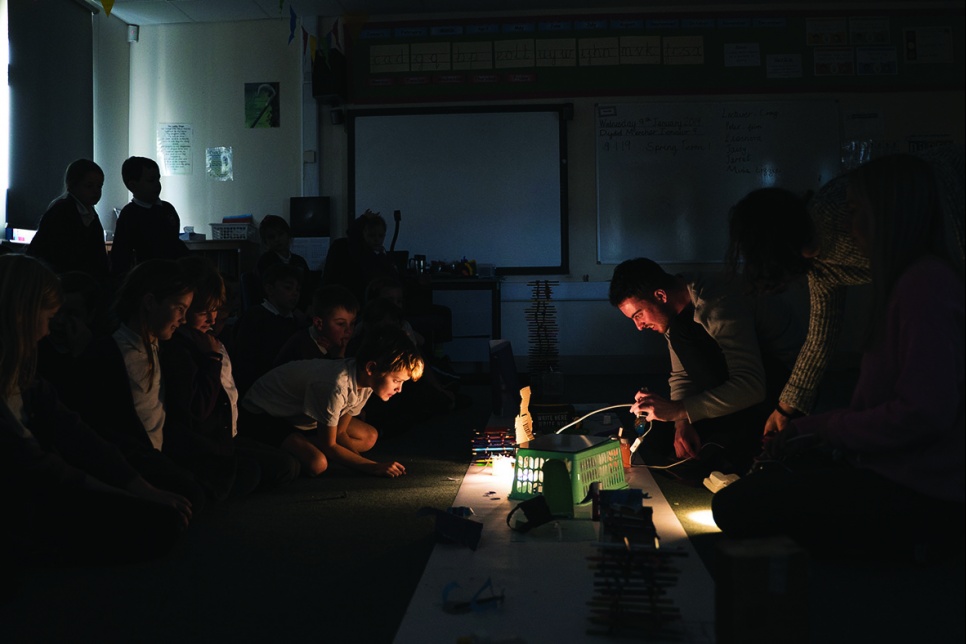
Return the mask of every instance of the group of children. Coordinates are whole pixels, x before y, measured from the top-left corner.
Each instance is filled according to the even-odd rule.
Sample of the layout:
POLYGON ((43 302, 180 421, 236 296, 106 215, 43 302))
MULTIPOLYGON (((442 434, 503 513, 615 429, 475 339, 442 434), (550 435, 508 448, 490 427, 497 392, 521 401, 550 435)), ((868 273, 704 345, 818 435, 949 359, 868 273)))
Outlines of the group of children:
POLYGON ((348 358, 346 354, 359 306, 353 296, 340 286, 322 286, 313 293, 309 316, 297 310, 301 270, 284 262, 270 263, 262 273, 265 301, 245 312, 235 327, 223 327, 219 318, 227 301, 225 283, 215 267, 202 256, 138 260, 115 289, 110 312, 96 311, 99 300, 85 297, 98 288, 89 275, 75 271, 59 276, 43 261, 25 254, 0 256, 0 430, 5 495, 16 512, 3 529, 4 548, 58 560, 132 560, 155 557, 171 547, 180 531, 209 504, 287 485, 299 475, 317 476, 334 463, 376 476, 395 477, 405 474, 405 467, 396 461, 376 462, 366 458, 380 434, 363 412, 370 398, 385 403, 423 375, 424 361, 410 332, 400 323, 370 325, 348 358))
POLYGON ((95 208, 101 197, 105 174, 98 164, 88 159, 78 159, 70 164, 65 173, 65 192, 51 203, 41 219, 36 233, 27 250, 27 254, 42 259, 59 274, 74 271, 85 273, 104 286, 116 285, 136 263, 155 258, 177 258, 188 254, 188 249, 180 238, 180 218, 173 205, 160 199, 161 186, 159 165, 153 160, 145 157, 133 156, 124 161, 121 170, 122 180, 133 198, 118 214, 110 254, 106 250, 104 230, 95 208))

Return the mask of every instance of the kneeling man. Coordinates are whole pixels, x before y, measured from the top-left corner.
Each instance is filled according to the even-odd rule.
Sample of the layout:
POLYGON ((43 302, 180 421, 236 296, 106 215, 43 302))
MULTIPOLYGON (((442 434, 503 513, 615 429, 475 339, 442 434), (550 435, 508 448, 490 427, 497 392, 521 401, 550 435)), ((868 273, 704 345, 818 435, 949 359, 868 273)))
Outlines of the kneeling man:
POLYGON ((786 304, 776 296, 753 296, 739 277, 720 275, 670 275, 650 259, 639 258, 622 262, 615 270, 610 284, 609 301, 641 330, 650 330, 666 336, 671 359, 670 400, 653 393, 639 392, 631 411, 652 420, 674 423, 673 444, 677 458, 698 457, 704 444, 714 443, 724 448, 727 468, 743 474, 761 449, 761 428, 777 401, 804 338, 803 327, 786 304))

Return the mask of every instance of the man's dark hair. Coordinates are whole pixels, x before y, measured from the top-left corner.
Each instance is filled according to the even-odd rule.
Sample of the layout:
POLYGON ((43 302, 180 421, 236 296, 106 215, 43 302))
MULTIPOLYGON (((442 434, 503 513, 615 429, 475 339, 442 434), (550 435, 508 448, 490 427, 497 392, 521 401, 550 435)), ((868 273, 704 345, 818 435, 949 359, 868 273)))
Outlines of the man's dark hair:
POLYGON ((676 278, 666 272, 655 262, 646 258, 638 258, 624 261, 615 268, 609 287, 609 302, 616 307, 626 300, 633 297, 648 301, 654 301, 654 291, 659 290, 670 291, 675 286, 676 278))

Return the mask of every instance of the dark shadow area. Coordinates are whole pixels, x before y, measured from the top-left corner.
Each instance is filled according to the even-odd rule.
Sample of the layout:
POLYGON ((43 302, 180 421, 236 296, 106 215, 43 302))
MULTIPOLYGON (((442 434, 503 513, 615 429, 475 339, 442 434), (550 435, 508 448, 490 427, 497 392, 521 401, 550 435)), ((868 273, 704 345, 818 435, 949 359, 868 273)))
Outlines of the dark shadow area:
MULTIPOLYGON (((486 427, 491 403, 489 385, 463 386, 461 390, 472 398, 473 405, 423 423, 409 433, 382 441, 375 450, 404 462, 408 475, 392 480, 367 477, 335 469, 316 479, 302 479, 279 493, 249 497, 217 507, 193 525, 175 552, 160 561, 128 566, 30 570, 20 582, 4 573, 4 583, 13 596, 0 607, 0 641, 7 643, 84 642, 392 642, 434 546, 433 519, 415 515, 422 506, 450 508, 469 462, 471 431, 486 427)), ((807 584, 810 642, 854 642, 963 641, 964 569, 962 551, 930 563, 810 559, 807 584)), ((708 508, 712 494, 702 486, 678 478, 671 472, 655 473, 656 480, 690 536, 698 556, 713 575, 721 534, 690 519, 690 511, 708 508)), ((567 399, 578 405, 622 403, 644 381, 626 376, 567 376, 567 399)), ((435 644, 431 623, 427 625, 427 644, 435 644)))

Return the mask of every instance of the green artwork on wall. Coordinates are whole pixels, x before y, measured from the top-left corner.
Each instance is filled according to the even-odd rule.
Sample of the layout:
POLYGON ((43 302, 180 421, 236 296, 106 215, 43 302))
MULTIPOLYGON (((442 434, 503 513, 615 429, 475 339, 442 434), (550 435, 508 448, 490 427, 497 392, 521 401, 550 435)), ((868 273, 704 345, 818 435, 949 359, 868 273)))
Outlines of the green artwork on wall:
POLYGON ((276 128, 280 126, 280 117, 279 82, 268 82, 264 83, 245 83, 245 125, 249 128, 276 128))

